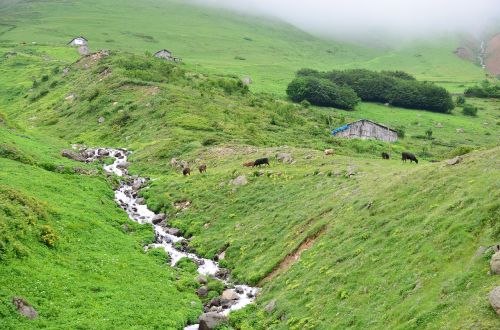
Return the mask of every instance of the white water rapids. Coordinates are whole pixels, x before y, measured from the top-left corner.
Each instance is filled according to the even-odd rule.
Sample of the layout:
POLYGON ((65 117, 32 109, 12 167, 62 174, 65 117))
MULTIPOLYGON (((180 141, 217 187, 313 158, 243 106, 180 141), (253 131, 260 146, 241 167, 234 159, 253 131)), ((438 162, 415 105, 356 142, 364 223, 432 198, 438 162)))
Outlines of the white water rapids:
POLYGON ((485 56, 486 52, 485 43, 484 41, 481 41, 480 47, 480 51, 478 55, 479 63, 480 61, 480 66, 484 69, 486 68, 485 61, 485 56))
MULTIPOLYGON (((253 302, 259 289, 245 285, 238 285, 234 286, 223 277, 217 274, 220 270, 218 263, 212 260, 202 258, 192 253, 185 252, 180 250, 175 247, 175 243, 185 240, 185 238, 172 235, 167 232, 170 228, 165 225, 165 220, 158 224, 153 224, 153 218, 158 215, 139 202, 138 191, 146 185, 147 179, 136 176, 129 175, 127 170, 128 164, 127 157, 130 153, 124 149, 98 148, 82 150, 82 154, 86 157, 86 161, 90 162, 107 157, 114 157, 114 162, 110 165, 105 165, 104 170, 108 173, 112 173, 124 179, 120 181, 120 186, 115 192, 115 199, 119 206, 125 210, 131 219, 141 224, 152 224, 155 234, 155 243, 145 247, 146 250, 150 248, 162 248, 170 255, 171 263, 173 267, 181 258, 185 257, 194 261, 198 266, 198 273, 206 276, 210 276, 224 283, 237 299, 233 300, 224 306, 211 307, 210 311, 226 316, 232 311, 240 309, 253 302)), ((199 328, 197 324, 185 327, 185 330, 195 330, 199 328)))

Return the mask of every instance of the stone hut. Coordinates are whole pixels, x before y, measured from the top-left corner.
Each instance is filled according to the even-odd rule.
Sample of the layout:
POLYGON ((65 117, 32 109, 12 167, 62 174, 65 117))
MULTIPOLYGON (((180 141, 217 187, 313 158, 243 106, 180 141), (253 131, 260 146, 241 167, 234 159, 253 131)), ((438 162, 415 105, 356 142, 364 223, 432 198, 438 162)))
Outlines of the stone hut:
POLYGON ((154 55, 155 57, 163 59, 170 61, 179 62, 181 61, 181 59, 173 56, 172 52, 166 49, 161 49, 163 50, 157 51, 154 55))
POLYGON ((335 129, 332 131, 332 135, 337 137, 350 138, 370 139, 374 139, 383 141, 388 142, 396 142, 398 137, 397 132, 390 128, 381 124, 365 119, 362 119, 335 129))
POLYGON ((77 47, 84 46, 88 46, 88 40, 85 38, 81 36, 77 37, 76 37, 69 42, 68 41, 68 45, 77 47))

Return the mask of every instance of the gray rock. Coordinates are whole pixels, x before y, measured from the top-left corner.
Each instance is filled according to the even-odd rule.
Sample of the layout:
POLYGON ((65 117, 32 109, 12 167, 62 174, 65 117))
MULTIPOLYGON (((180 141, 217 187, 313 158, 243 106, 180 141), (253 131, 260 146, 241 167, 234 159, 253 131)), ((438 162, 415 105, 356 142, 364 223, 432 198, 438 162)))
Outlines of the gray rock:
POLYGON ((462 157, 458 156, 456 157, 455 157, 446 161, 447 165, 454 165, 458 164, 462 161, 462 157))
POLYGON ((198 283, 203 284, 207 284, 207 280, 206 276, 202 275, 199 275, 197 278, 198 283))
POLYGON ((277 161, 280 162, 290 164, 293 162, 293 158, 291 154, 287 153, 278 153, 276 156, 277 161))
POLYGON ((276 299, 274 299, 270 301, 264 308, 264 310, 265 312, 270 314, 271 313, 275 310, 276 306, 276 299))
POLYGON ((492 257, 490 263, 491 274, 500 275, 500 252, 496 252, 492 257))
POLYGON ((77 161, 83 162, 85 161, 85 157, 79 153, 76 152, 71 150, 62 150, 61 155, 64 157, 77 161))
POLYGON ((201 315, 199 319, 199 330, 210 330, 214 329, 221 324, 226 321, 227 321, 227 317, 223 315, 219 314, 215 312, 209 312, 201 315))
POLYGON ((166 215, 164 213, 160 213, 160 214, 155 215, 152 220, 152 223, 156 225, 157 224, 158 224, 166 219, 166 215))
POLYGON ((490 293, 489 296, 489 300, 492 307, 499 316, 500 314, 500 286, 496 286, 490 293))
POLYGON ((12 299, 12 303, 13 303, 20 314, 28 318, 29 319, 34 319, 38 317, 38 314, 36 310, 24 299, 20 297, 13 297, 12 299))
POLYGON ((127 169, 130 165, 130 163, 128 162, 121 162, 117 164, 117 168, 123 169, 127 169))
POLYGON ((230 182, 232 185, 239 186, 247 185, 248 183, 248 181, 244 175, 241 175, 239 176, 230 182))
POLYGON ((110 154, 108 150, 104 149, 99 149, 98 151, 98 155, 102 157, 105 156, 109 156, 109 154, 110 154))
POLYGON ((179 236, 181 235, 181 231, 179 229, 175 228, 167 228, 166 231, 168 234, 175 236, 179 236))
POLYGON ((199 297, 203 297, 207 296, 208 292, 208 287, 204 286, 203 286, 199 288, 198 288, 197 292, 196 292, 199 297))
POLYGON ((101 116, 100 118, 99 116, 98 122, 101 124, 105 122, 105 118, 101 116))
POLYGON ((136 203, 140 205, 144 205, 145 203, 145 199, 141 197, 136 199, 136 203))
POLYGON ((238 294, 233 290, 231 289, 226 289, 228 290, 224 290, 221 296, 221 299, 224 300, 232 301, 234 300, 238 300, 239 298, 238 294))

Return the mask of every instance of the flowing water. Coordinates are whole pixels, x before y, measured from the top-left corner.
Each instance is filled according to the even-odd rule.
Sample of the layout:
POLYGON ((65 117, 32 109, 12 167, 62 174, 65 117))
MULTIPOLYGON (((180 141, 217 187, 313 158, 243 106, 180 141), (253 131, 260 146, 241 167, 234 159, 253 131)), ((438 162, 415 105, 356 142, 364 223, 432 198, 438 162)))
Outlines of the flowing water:
POLYGON ((485 46, 485 42, 483 41, 481 41, 480 47, 480 51, 478 55, 478 60, 479 58, 480 65, 483 69, 486 68, 485 61, 485 55, 486 51, 485 46))
MULTIPOLYGON (((153 220, 157 215, 139 200, 138 193, 139 189, 144 188, 148 180, 144 178, 129 175, 127 170, 128 164, 127 160, 129 152, 124 149, 99 148, 97 149, 86 149, 81 152, 86 157, 86 161, 90 162, 107 157, 115 158, 112 164, 104 166, 104 170, 108 173, 114 174, 122 178, 119 188, 115 192, 115 199, 119 206, 126 211, 131 219, 141 224, 152 224, 155 234, 155 243, 149 245, 145 247, 146 250, 150 248, 163 248, 170 256, 171 266, 174 266, 180 259, 185 257, 194 261, 198 266, 198 273, 202 275, 214 277, 224 283, 237 298, 224 306, 213 307, 213 311, 223 315, 228 315, 230 311, 240 309, 253 302, 259 289, 245 285, 238 285, 234 286, 226 279, 217 262, 199 257, 195 254, 184 251, 175 247, 175 243, 177 243, 185 240, 185 238, 173 235, 168 232, 170 228, 163 223, 157 224, 153 224, 153 220)), ((186 326, 185 330, 194 330, 198 329, 198 324, 186 326)))

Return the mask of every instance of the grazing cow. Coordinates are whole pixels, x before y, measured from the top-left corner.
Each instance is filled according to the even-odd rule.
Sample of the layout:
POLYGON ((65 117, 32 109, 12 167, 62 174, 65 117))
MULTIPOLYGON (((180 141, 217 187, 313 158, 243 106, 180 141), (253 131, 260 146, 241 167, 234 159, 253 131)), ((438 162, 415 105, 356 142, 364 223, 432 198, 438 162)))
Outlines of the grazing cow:
POLYGON ((243 163, 243 166, 248 167, 252 167, 254 166, 254 162, 252 160, 251 162, 247 162, 243 163))
POLYGON ((207 165, 205 164, 203 164, 199 166, 199 172, 202 173, 206 172, 207 168, 207 165))
POLYGON ((410 164, 413 161, 418 164, 418 160, 414 154, 407 152, 402 152, 402 159, 405 163, 407 161, 405 160, 410 160, 410 164))
POLYGON ((182 172, 184 176, 190 175, 190 171, 191 172, 189 167, 185 167, 182 172))
POLYGON ((386 160, 390 159, 390 155, 388 153, 384 152, 382 152, 382 154, 381 154, 383 159, 387 159, 386 160))
POLYGON ((258 159, 254 161, 254 165, 252 166, 256 167, 254 166, 258 166, 260 167, 261 165, 268 164, 266 165, 270 166, 269 159, 267 158, 261 158, 259 159, 258 159))

